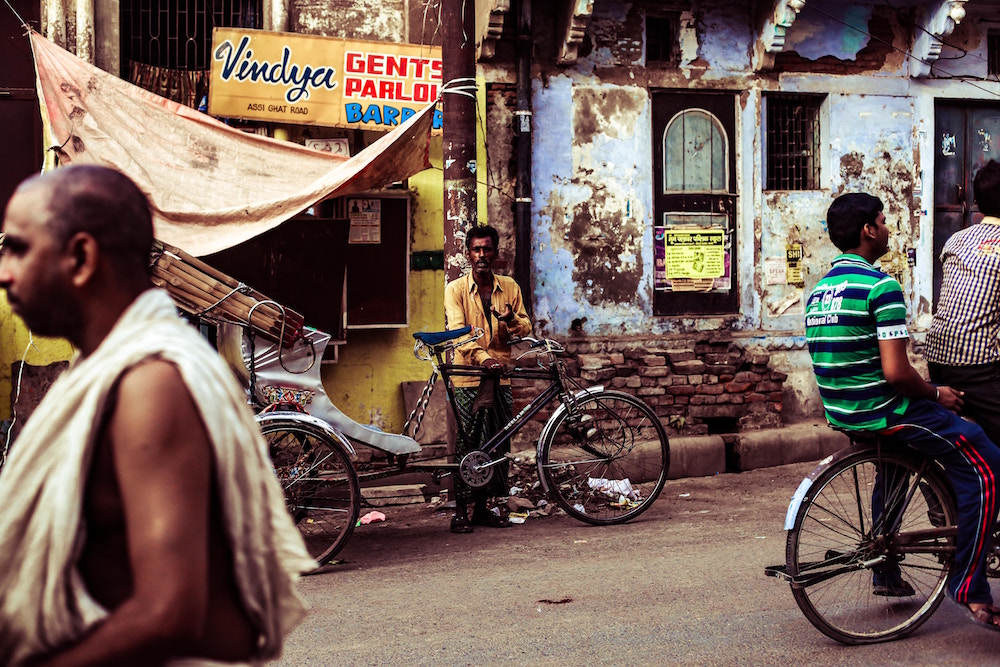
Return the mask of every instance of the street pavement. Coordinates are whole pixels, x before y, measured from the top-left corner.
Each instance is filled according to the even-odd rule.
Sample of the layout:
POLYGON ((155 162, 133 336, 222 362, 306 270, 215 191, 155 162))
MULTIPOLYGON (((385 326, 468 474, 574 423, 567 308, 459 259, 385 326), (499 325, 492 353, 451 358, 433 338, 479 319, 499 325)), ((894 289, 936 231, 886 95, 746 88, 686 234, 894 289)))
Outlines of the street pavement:
POLYGON ((342 561, 302 580, 299 588, 313 610, 290 637, 279 666, 386 665, 500 665, 812 665, 1000 665, 1000 634, 974 627, 956 607, 947 602, 914 634, 898 642, 862 647, 843 647, 817 632, 797 608, 787 584, 763 575, 765 566, 784 562, 785 538, 782 523, 791 492, 815 464, 798 463, 738 473, 670 480, 656 504, 637 520, 623 526, 591 527, 565 516, 541 517, 508 529, 477 529, 473 535, 451 535, 447 515, 424 505, 382 508, 389 520, 359 527, 339 557, 342 561))

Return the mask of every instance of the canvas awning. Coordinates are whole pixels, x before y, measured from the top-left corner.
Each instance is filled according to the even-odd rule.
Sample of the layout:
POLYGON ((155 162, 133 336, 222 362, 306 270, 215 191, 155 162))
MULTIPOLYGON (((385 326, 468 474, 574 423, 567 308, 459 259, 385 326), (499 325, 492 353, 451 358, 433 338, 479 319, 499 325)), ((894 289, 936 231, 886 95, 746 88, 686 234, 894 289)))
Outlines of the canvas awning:
POLYGON ((39 99, 48 145, 57 153, 60 164, 99 164, 115 168, 130 176, 149 197, 153 207, 156 237, 198 257, 239 244, 272 228, 323 199, 380 188, 430 167, 428 148, 434 104, 429 106, 352 158, 335 156, 294 144, 242 132, 197 111, 142 89, 81 60, 32 30, 30 37, 35 61, 39 99))

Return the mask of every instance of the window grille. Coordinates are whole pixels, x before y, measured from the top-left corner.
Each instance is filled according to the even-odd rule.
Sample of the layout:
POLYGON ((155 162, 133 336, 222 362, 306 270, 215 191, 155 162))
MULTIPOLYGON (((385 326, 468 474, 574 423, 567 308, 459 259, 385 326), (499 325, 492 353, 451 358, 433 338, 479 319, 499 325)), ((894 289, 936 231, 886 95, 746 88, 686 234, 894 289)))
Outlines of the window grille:
POLYGON ((646 16, 646 57, 647 63, 677 65, 679 60, 679 33, 680 15, 676 11, 646 16))
POLYGON ((822 100, 820 96, 780 94, 770 94, 765 96, 765 136, 766 190, 811 190, 819 188, 820 110, 822 100))
POLYGON ((989 31, 987 38, 987 47, 988 75, 995 77, 1000 78, 1000 31, 989 31))
POLYGON ((207 95, 213 27, 261 28, 262 0, 122 0, 120 25, 122 76, 131 82, 157 94, 193 107, 199 107, 207 95))
POLYGON ((189 70, 206 70, 210 68, 210 52, 213 27, 230 27, 261 28, 261 0, 123 0, 121 6, 122 59, 162 68, 189 70))

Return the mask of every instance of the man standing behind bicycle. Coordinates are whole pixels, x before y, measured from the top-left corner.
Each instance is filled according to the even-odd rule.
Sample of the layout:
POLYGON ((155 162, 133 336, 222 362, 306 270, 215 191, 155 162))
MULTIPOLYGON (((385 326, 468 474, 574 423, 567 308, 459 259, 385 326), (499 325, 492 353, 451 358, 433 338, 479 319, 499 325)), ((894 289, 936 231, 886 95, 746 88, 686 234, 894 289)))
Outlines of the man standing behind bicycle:
MULTIPOLYGON (((489 378, 453 377, 460 420, 467 426, 466 431, 479 436, 477 442, 456 441, 456 462, 468 451, 478 448, 513 418, 513 399, 509 379, 502 378, 503 364, 510 361, 509 339, 530 335, 532 326, 524 307, 520 288, 512 278, 494 274, 492 266, 498 255, 499 234, 492 226, 476 226, 468 230, 466 237, 467 256, 472 269, 469 273, 446 286, 444 303, 448 329, 456 329, 468 326, 482 329, 484 333, 478 340, 456 349, 454 362, 459 365, 481 365, 494 376, 489 378), (478 403, 489 402, 488 406, 481 409, 483 420, 481 429, 471 427, 476 418, 477 396, 482 396, 478 403), (491 389, 494 393, 492 402, 488 400, 491 389)), ((451 522, 451 532, 470 533, 473 525, 492 527, 507 527, 511 525, 507 520, 491 512, 487 505, 488 498, 508 495, 506 462, 494 467, 493 479, 483 488, 473 489, 464 484, 457 474, 453 475, 456 510, 451 522), (470 521, 467 510, 470 499, 475 503, 470 521)), ((509 451, 509 440, 494 453, 501 456, 509 451)))
MULTIPOLYGON (((887 252, 889 235, 881 201, 872 195, 854 192, 837 198, 827 212, 827 225, 832 242, 842 253, 808 298, 806 309, 806 331, 809 350, 827 419, 832 425, 849 430, 880 432, 937 459, 943 465, 958 500, 956 555, 947 590, 949 597, 965 607, 977 624, 1000 631, 1000 610, 994 608, 985 569, 986 545, 998 513, 996 473, 1000 473, 1000 451, 977 425, 962 420, 956 413, 963 406, 962 392, 946 386, 936 387, 923 380, 907 359, 906 309, 900 283, 872 265, 887 252)), ((891 597, 913 596, 912 586, 902 578, 897 563, 873 569, 873 594, 891 597)))
POLYGON ((985 217, 982 221, 952 235, 945 244, 942 254, 943 282, 932 324, 928 334, 924 353, 932 380, 950 385, 965 391, 962 413, 973 417, 994 443, 1000 442, 1000 313, 1000 163, 991 159, 977 171, 973 183, 975 200, 985 217))

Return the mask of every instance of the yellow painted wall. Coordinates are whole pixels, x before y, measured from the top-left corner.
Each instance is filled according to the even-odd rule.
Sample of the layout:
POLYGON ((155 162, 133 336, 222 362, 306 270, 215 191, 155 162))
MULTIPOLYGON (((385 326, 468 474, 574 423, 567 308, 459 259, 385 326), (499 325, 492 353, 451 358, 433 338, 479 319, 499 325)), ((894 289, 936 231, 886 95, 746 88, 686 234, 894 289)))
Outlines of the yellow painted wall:
MULTIPOLYGON (((323 381, 331 401, 347 415, 363 424, 374 424, 388 432, 400 432, 412 406, 404 405, 400 383, 407 381, 426 381, 431 371, 430 363, 417 360, 412 353, 414 332, 444 330, 444 270, 409 271, 409 299, 410 327, 401 329, 348 331, 347 344, 341 347, 339 363, 323 366, 323 381)), ((434 167, 408 179, 413 199, 411 205, 411 251, 442 250, 444 237, 443 216, 443 174, 441 166, 441 136, 432 138, 431 159, 434 167)), ((485 223, 487 213, 484 168, 479 170, 477 194, 477 210, 480 223, 485 223)), ((478 165, 486 165, 486 151, 481 135, 478 139, 478 165)), ((484 81, 479 80, 479 114, 485 115, 484 81)))
MULTIPOLYGON (((422 270, 409 272, 409 328, 376 330, 372 329, 347 331, 347 344, 340 348, 339 363, 324 365, 323 380, 331 401, 349 416, 363 424, 373 424, 388 432, 400 432, 408 412, 402 397, 401 382, 427 379, 431 370, 430 364, 416 359, 412 353, 412 332, 444 329, 444 310, 443 306, 444 270, 422 270)), ((432 142, 431 159, 435 167, 409 178, 409 185, 413 198, 411 202, 411 251, 441 250, 443 246, 443 184, 441 166, 441 138, 436 136, 432 142)))
POLYGON ((68 360, 74 353, 72 346, 63 339, 56 339, 35 337, 31 339, 28 331, 20 318, 12 313, 4 293, 0 298, 0 419, 4 420, 12 418, 11 398, 16 378, 12 377, 12 364, 21 361, 22 356, 27 364, 42 366, 59 361, 68 360))

